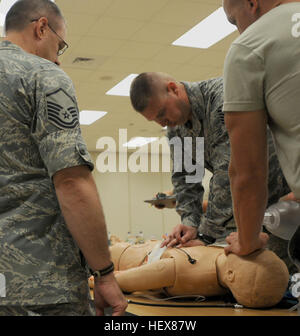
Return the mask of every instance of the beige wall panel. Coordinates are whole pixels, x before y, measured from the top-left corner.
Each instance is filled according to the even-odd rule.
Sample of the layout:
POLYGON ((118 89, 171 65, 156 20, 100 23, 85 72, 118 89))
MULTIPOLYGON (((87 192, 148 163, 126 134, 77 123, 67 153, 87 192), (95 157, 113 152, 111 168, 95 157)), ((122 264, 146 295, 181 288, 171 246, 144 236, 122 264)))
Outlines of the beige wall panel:
MULTIPOLYGON (((157 239, 161 239, 163 234, 168 233, 172 230, 174 226, 180 223, 180 218, 175 209, 167 209, 159 210, 143 201, 152 198, 158 192, 162 192, 172 190, 171 176, 171 172, 162 172, 154 173, 150 172, 150 155, 148 158, 149 168, 149 172, 133 172, 128 168, 128 172, 118 172, 120 171, 100 173, 97 169, 96 165, 93 173, 103 206, 107 224, 108 230, 112 235, 113 233, 125 241, 129 230, 136 235, 139 231, 143 231, 145 239, 149 239, 153 237, 157 239)), ((207 199, 208 195, 209 181, 211 177, 211 173, 206 170, 203 185, 205 189, 204 199, 207 199)), ((92 152, 93 161, 96 163, 99 153, 92 152)), ((128 160, 132 154, 128 153, 128 160)))
MULTIPOLYGON (((110 233, 116 235, 122 239, 126 239, 127 233, 129 231, 130 223, 129 203, 128 192, 129 189, 128 184, 128 173, 112 173, 108 172, 102 173, 98 172, 96 166, 93 173, 101 200, 103 207, 107 225, 107 228, 110 233)), ((91 153, 95 164, 98 153, 91 153)))

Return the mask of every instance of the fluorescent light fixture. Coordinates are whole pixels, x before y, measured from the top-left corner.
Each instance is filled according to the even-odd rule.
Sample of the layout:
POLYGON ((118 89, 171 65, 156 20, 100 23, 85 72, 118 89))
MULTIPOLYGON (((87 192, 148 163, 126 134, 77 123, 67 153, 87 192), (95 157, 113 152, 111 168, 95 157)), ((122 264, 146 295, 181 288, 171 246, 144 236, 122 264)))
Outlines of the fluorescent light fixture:
POLYGON ((84 110, 80 112, 80 124, 83 125, 89 125, 93 123, 97 120, 103 117, 108 113, 104 111, 94 111, 84 110))
POLYGON ((235 26, 228 22, 226 15, 222 7, 218 9, 190 30, 183 35, 178 39, 171 44, 173 45, 180 46, 206 49, 218 42, 224 38, 229 35, 237 29, 235 26))
POLYGON ((113 88, 106 92, 107 95, 125 96, 129 96, 130 94, 130 88, 132 81, 139 75, 137 74, 131 74, 129 75, 115 86, 113 88))
POLYGON ((123 143, 123 147, 134 148, 141 147, 157 140, 159 138, 157 137, 134 137, 128 142, 124 144, 123 143))
MULTIPOLYGON (((11 7, 17 0, 1 0, 0 3, 0 36, 2 37, 6 36, 4 34, 4 28, 5 18, 7 13, 11 7)), ((53 0, 52 0, 52 2, 56 2, 53 0)))

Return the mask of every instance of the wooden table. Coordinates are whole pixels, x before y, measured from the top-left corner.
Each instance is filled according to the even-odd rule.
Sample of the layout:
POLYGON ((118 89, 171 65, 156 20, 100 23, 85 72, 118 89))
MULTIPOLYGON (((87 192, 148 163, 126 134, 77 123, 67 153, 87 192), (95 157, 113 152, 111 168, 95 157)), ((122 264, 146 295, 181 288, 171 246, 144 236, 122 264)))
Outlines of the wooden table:
POLYGON ((127 312, 140 316, 299 316, 297 311, 292 312, 287 309, 269 308, 271 309, 257 309, 222 307, 206 307, 206 305, 219 305, 225 303, 221 301, 215 301, 209 300, 198 303, 194 303, 193 301, 177 302, 158 302, 147 298, 132 296, 134 295, 126 295, 126 297, 129 301, 127 312), (158 304, 172 304, 172 307, 150 306, 149 304, 157 305, 158 304), (190 305, 195 307, 183 307, 186 305, 190 305), (131 302, 136 302, 139 304, 131 303, 131 302), (144 303, 147 305, 142 305, 144 303))

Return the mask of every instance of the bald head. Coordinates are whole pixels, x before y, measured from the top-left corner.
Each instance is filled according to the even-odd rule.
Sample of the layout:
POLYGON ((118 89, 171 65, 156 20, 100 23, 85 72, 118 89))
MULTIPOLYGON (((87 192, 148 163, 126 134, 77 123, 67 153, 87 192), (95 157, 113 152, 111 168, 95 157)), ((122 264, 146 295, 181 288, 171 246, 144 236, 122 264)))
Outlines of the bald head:
POLYGON ((173 77, 169 75, 164 73, 154 72, 146 72, 141 74, 135 78, 131 85, 130 92, 130 97, 132 105, 135 110, 139 112, 143 112, 148 105, 151 98, 166 94, 167 92, 167 82, 172 81, 177 82, 173 77))
POLYGON ((223 7, 229 22, 237 26, 240 33, 241 33, 249 26, 256 21, 260 17, 268 12, 272 9, 282 4, 290 2, 294 2, 296 0, 233 0, 223 0, 223 7))

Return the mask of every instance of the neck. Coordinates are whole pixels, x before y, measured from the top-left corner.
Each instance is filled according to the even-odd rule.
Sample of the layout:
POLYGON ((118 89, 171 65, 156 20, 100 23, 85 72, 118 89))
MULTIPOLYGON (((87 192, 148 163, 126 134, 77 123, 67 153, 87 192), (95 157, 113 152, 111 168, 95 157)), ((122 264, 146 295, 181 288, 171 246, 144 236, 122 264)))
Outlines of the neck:
POLYGON ((192 110, 190 102, 184 85, 183 83, 179 83, 179 86, 181 91, 181 95, 183 100, 185 104, 185 105, 189 107, 189 115, 187 120, 193 121, 192 120, 192 110))
POLYGON ((18 46, 28 53, 35 54, 36 56, 36 51, 34 47, 29 39, 26 35, 26 34, 15 32, 9 32, 5 38, 3 39, 9 41, 14 44, 18 46))
POLYGON ((228 288, 227 280, 227 258, 225 254, 223 253, 222 253, 217 257, 216 264, 217 276, 219 284, 223 287, 226 288, 228 288))

